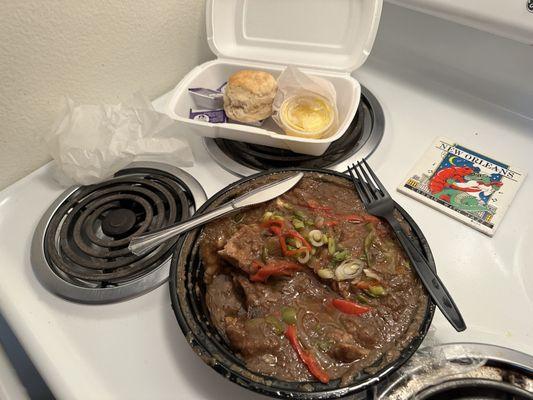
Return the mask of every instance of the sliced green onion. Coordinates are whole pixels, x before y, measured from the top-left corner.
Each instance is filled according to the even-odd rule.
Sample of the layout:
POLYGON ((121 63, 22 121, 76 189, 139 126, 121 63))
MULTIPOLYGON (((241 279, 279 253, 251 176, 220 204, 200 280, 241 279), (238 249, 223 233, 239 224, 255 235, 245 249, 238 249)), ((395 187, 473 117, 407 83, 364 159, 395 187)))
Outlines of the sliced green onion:
POLYGON ((293 206, 291 204, 284 201, 280 198, 278 197, 276 200, 276 205, 280 208, 284 208, 288 210, 292 210, 293 208, 293 206))
POLYGON ((311 255, 315 255, 317 250, 315 250, 317 249, 313 247, 311 250, 311 255))
POLYGON ((292 219, 292 223, 294 227, 294 228, 298 230, 304 228, 305 226, 304 222, 296 218, 294 218, 292 219))
POLYGON ((333 237, 329 237, 331 238, 328 238, 328 251, 330 255, 333 255, 335 253, 336 249, 336 242, 334 238, 333 237))
POLYGON ((369 233, 367 235, 364 240, 364 249, 368 265, 371 266, 374 262, 372 255, 370 251, 375 239, 376 239, 376 232, 375 228, 373 224, 370 223, 366 225, 367 229, 369 229, 369 233))
POLYGON ((313 230, 309 233, 309 237, 316 241, 321 241, 322 237, 322 232, 319 230, 313 230))
POLYGON ((346 250, 342 250, 344 251, 338 251, 333 254, 333 259, 338 262, 343 261, 349 256, 349 252, 346 250))
POLYGON ((363 294, 359 293, 358 295, 357 293, 356 300, 359 302, 364 304, 368 304, 369 303, 369 299, 365 296, 363 294))
POLYGON ((276 221, 283 221, 285 220, 284 217, 283 217, 279 215, 274 215, 269 219, 276 221))
POLYGON ((299 239, 291 237, 290 237, 286 239, 286 243, 291 246, 295 248, 301 248, 303 244, 302 243, 299 239))
POLYGON ((307 215, 301 211, 299 210, 295 210, 294 213, 294 215, 298 218, 303 221, 307 220, 307 215))
POLYGON ((335 279, 339 281, 355 279, 356 277, 360 276, 361 272, 362 272, 363 264, 360 260, 356 259, 350 259, 341 263, 335 270, 335 279))
POLYGON ((283 307, 281 311, 283 321, 288 324, 295 324, 297 319, 296 315, 296 311, 294 308, 290 307, 283 307))
POLYGON ((265 245, 262 249, 261 258, 264 263, 266 263, 269 255, 268 249, 265 245))
POLYGON ((324 243, 322 240, 323 236, 322 232, 319 230, 314 230, 310 231, 308 236, 310 242, 313 246, 318 247, 322 246, 324 243))
POLYGON ((370 286, 368 290, 371 295, 377 297, 382 296, 386 294, 384 289, 383 286, 379 285, 377 286, 370 286))
POLYGON ((323 279, 330 279, 334 278, 335 274, 334 273, 331 269, 325 268, 317 271, 317 274, 323 279))
POLYGON ((297 259, 298 262, 302 264, 304 264, 308 262, 310 258, 310 253, 308 249, 304 249, 306 250, 300 254, 297 259))

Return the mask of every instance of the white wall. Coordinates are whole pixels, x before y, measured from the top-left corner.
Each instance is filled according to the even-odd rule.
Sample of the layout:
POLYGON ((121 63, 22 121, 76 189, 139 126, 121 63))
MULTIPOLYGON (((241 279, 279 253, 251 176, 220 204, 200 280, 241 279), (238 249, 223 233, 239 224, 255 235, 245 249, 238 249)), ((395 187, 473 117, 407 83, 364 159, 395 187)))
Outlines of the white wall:
POLYGON ((90 0, 0 0, 0 190, 50 160, 37 137, 50 126, 58 109, 60 96, 67 94, 80 102, 117 102, 141 88, 152 98, 172 88, 193 66, 213 57, 206 44, 204 15, 205 5, 203 0, 116 0, 112 1, 90 0))

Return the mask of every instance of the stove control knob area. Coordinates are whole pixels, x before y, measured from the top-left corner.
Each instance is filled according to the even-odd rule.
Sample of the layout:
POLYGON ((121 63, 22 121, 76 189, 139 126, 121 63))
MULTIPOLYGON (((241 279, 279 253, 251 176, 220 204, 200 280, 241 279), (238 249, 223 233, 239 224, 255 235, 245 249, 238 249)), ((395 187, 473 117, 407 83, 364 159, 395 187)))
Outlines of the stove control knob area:
POLYGON ((533 0, 527 0, 527 7, 528 11, 533 13, 533 0))

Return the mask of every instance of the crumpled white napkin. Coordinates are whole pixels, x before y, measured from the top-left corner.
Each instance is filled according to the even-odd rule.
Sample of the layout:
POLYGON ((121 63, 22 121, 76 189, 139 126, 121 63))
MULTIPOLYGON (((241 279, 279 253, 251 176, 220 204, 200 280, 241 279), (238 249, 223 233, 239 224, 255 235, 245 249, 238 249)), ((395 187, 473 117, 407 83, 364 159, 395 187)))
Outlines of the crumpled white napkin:
POLYGON ((63 107, 52 129, 42 136, 57 167, 56 179, 63 184, 79 184, 86 185, 99 182, 110 177, 116 172, 137 159, 168 162, 176 166, 192 166, 194 161, 193 155, 186 140, 177 137, 175 122, 164 114, 156 112, 149 101, 140 93, 136 93, 129 104, 117 104, 79 105, 69 98, 65 98, 63 107))

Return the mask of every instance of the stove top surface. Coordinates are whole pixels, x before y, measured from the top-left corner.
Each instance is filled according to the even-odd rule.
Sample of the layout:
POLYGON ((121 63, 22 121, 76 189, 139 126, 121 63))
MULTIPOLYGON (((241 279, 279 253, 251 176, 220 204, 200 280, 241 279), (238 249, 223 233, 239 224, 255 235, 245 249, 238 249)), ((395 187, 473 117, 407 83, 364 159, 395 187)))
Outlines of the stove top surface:
POLYGON ((52 292, 69 300, 90 303, 103 303, 121 300, 142 294, 160 285, 167 279, 171 254, 177 239, 169 241, 143 256, 136 256, 127 249, 131 237, 187 219, 207 199, 199 183, 184 171, 162 163, 134 163, 115 174, 114 178, 95 185, 74 187, 67 190, 52 204, 39 223, 32 244, 32 264, 35 274, 43 285, 52 292))
MULTIPOLYGON (((455 332, 440 313, 435 314, 429 338, 436 343, 465 341, 491 343, 533 354, 533 319, 525 317, 533 307, 533 271, 530 267, 533 220, 523 212, 529 209, 533 190, 532 179, 526 179, 495 236, 490 238, 414 200, 393 191, 437 136, 451 136, 464 144, 509 161, 527 171, 533 171, 533 160, 529 154, 533 142, 531 121, 492 105, 455 91, 443 90, 442 85, 403 77, 399 79, 393 70, 372 68, 365 65, 356 76, 378 98, 387 121, 381 143, 370 158, 370 164, 397 201, 412 216, 426 236, 435 258, 438 272, 461 310, 468 327, 464 333, 455 332)), ((213 371, 193 353, 178 327, 170 306, 168 287, 163 285, 130 300, 95 306, 65 300, 46 289, 36 278, 30 256, 31 242, 39 221, 50 206, 66 190, 54 183, 51 165, 47 165, 0 193, 0 259, 5 279, 0 279, 0 310, 57 398, 84 399, 89 392, 93 398, 162 399, 180 397, 190 399, 263 399, 230 382, 213 371)), ((239 178, 223 168, 207 153, 202 139, 191 135, 189 139, 197 164, 183 170, 196 179, 210 196, 239 178)), ((163 109, 168 100, 167 95, 154 103, 157 109, 163 109)), ((345 163, 355 162, 356 156, 351 156, 345 163)), ((343 170, 339 164, 332 169, 343 170)))

